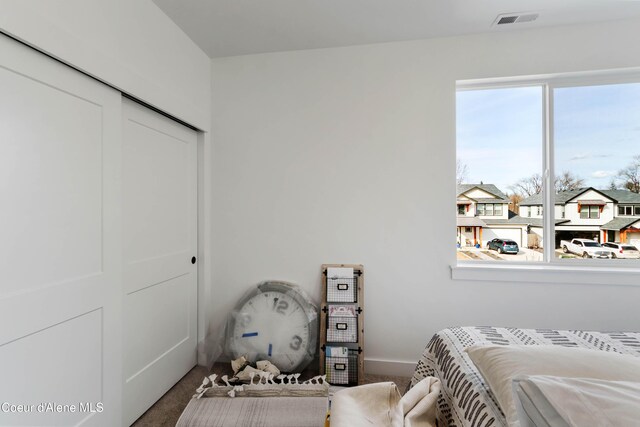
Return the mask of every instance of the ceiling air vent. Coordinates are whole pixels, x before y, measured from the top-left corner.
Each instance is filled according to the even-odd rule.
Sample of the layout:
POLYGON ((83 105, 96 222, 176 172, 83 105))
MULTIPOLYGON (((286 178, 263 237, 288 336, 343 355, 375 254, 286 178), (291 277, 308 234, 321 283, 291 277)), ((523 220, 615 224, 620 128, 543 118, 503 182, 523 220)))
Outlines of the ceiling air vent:
POLYGON ((509 24, 530 22, 536 20, 540 14, 537 13, 512 13, 508 14, 504 14, 498 15, 496 19, 492 25, 504 25, 509 24))

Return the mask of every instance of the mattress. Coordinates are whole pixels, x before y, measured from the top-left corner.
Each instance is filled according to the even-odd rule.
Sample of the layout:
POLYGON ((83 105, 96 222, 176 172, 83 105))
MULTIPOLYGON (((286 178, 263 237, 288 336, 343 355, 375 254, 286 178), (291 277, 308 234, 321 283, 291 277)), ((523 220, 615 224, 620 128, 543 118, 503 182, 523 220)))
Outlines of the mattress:
POLYGON ((495 398, 478 371, 463 349, 475 344, 500 345, 555 345, 587 348, 640 356, 640 333, 630 332, 612 332, 608 333, 588 331, 566 330, 502 328, 496 327, 455 327, 445 329, 435 334, 428 343, 416 367, 410 386, 414 385, 427 376, 438 377, 442 383, 442 390, 437 403, 437 423, 438 427, 449 426, 465 426, 484 427, 507 426, 506 420, 495 398))

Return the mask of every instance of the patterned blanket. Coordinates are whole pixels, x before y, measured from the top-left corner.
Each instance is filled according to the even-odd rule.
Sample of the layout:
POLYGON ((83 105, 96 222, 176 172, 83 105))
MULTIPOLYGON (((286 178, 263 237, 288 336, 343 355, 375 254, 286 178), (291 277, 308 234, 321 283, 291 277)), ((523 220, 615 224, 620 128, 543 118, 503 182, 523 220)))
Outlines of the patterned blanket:
POLYGON ((434 335, 427 345, 411 380, 411 387, 427 376, 433 376, 442 380, 442 390, 438 399, 437 414, 437 426, 469 426, 478 427, 507 426, 506 420, 496 400, 472 362, 463 350, 474 344, 513 345, 556 345, 587 348, 640 356, 640 333, 630 332, 613 332, 607 333, 587 331, 485 327, 455 327, 442 330, 434 335))

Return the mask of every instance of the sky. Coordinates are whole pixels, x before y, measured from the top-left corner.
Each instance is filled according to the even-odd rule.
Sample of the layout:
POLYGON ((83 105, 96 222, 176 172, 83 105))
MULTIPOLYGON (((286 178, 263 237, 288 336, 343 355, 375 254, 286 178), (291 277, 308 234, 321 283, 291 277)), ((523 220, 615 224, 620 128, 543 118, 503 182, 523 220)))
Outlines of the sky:
MULTIPOLYGON (((494 184, 505 193, 514 183, 535 173, 542 174, 543 138, 542 105, 542 86, 497 89, 459 91, 457 95, 457 157, 468 169, 467 183, 477 183, 494 184)), ((566 170, 585 180, 585 186, 606 189, 619 170, 629 164, 635 155, 640 155, 640 83, 560 88, 554 90, 554 121, 555 167, 557 175, 566 170)))

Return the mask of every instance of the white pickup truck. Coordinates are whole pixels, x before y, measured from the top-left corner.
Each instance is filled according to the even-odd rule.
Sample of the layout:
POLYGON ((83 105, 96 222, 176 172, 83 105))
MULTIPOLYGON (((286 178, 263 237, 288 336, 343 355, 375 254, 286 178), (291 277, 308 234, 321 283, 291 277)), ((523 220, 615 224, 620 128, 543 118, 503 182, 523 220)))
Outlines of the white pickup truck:
POLYGON ((560 245, 564 253, 571 253, 582 256, 584 258, 612 258, 612 251, 608 248, 601 246, 601 244, 593 240, 576 238, 569 241, 565 240, 561 240, 560 245))

